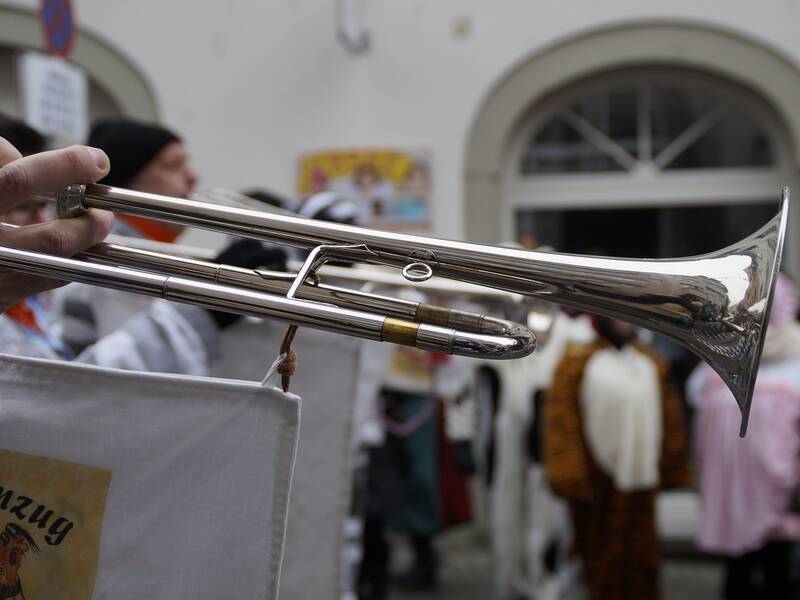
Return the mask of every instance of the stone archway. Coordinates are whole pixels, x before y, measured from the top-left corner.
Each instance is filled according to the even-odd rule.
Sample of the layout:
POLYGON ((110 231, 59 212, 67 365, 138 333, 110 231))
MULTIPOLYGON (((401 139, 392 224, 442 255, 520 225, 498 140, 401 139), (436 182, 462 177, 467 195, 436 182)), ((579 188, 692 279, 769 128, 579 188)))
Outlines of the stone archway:
POLYGON ((466 239, 488 243, 500 243, 502 211, 500 207, 502 172, 508 158, 509 144, 516 126, 533 105, 550 93, 570 83, 596 73, 616 68, 655 65, 686 67, 715 74, 748 88, 768 102, 786 125, 794 165, 800 166, 800 110, 800 69, 788 59, 762 43, 733 32, 699 24, 676 22, 636 22, 592 31, 578 35, 539 51, 521 61, 498 80, 482 101, 472 125, 465 154, 465 187, 464 218, 466 239))

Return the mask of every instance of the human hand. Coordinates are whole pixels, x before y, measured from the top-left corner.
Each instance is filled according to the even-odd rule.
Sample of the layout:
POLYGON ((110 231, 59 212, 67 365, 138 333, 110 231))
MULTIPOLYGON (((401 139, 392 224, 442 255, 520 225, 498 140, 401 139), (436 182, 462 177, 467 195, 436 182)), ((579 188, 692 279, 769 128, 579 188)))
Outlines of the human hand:
MULTIPOLYGON (((68 185, 79 183, 95 183, 109 172, 109 159, 102 150, 77 145, 24 157, 4 138, 0 137, 0 222, 4 213, 40 194, 61 190, 68 185)), ((81 217, 57 220, 16 228, 0 227, 0 246, 4 246, 69 257, 102 241, 110 232, 113 221, 112 213, 92 209, 81 217)), ((4 311, 25 297, 65 284, 61 281, 39 276, 18 273, 0 268, 0 311, 4 311)))

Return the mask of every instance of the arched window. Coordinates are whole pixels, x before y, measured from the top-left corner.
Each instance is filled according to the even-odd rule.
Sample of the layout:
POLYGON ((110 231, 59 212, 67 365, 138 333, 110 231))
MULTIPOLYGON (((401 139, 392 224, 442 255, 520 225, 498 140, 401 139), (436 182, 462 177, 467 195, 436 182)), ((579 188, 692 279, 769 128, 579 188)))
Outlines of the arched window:
POLYGON ((773 153, 768 135, 747 111, 728 102, 719 90, 708 92, 689 90, 673 81, 659 81, 649 78, 637 86, 623 85, 584 95, 557 112, 533 136, 521 159, 520 172, 526 175, 541 173, 594 172, 646 169, 667 170, 672 169, 765 166, 773 165, 773 153))
POLYGON ((566 252, 604 251, 615 255, 662 257, 695 254, 717 249, 750 234, 774 214, 777 200, 789 170, 787 145, 778 118, 758 97, 734 83, 697 71, 658 67, 611 72, 572 85, 553 94, 535 106, 519 128, 505 178, 504 194, 508 208, 507 233, 524 241, 536 240, 566 252))

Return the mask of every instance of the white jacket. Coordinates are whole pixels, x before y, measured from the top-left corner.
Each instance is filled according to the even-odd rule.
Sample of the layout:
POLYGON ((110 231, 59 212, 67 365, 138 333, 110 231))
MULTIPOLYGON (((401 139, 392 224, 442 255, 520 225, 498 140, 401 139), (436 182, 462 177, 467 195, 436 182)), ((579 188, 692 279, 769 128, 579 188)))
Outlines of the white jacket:
MULTIPOLYGON (((75 360, 79 362, 120 369, 198 375, 206 375, 210 361, 217 345, 217 327, 210 315, 204 310, 157 300, 146 310, 135 315, 116 331, 102 338, 82 351, 75 360)), ((1 315, 0 320, 0 352, 13 355, 53 359, 62 358, 55 349, 30 335, 25 328, 6 315, 1 315)))

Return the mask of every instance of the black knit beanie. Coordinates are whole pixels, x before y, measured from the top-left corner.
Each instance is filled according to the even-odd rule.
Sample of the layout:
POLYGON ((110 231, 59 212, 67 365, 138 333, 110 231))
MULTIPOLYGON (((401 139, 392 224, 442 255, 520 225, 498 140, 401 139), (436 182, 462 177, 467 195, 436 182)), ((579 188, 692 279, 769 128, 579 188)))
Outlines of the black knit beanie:
POLYGON ((176 134, 158 125, 139 122, 127 119, 104 119, 96 122, 92 127, 87 144, 102 149, 109 156, 111 169, 108 175, 98 183, 125 188, 155 157, 165 146, 172 142, 181 140, 176 134))
POLYGON ((46 149, 47 141, 45 136, 22 121, 4 113, 0 113, 0 137, 4 138, 8 141, 24 156, 26 156, 44 151, 46 149))

